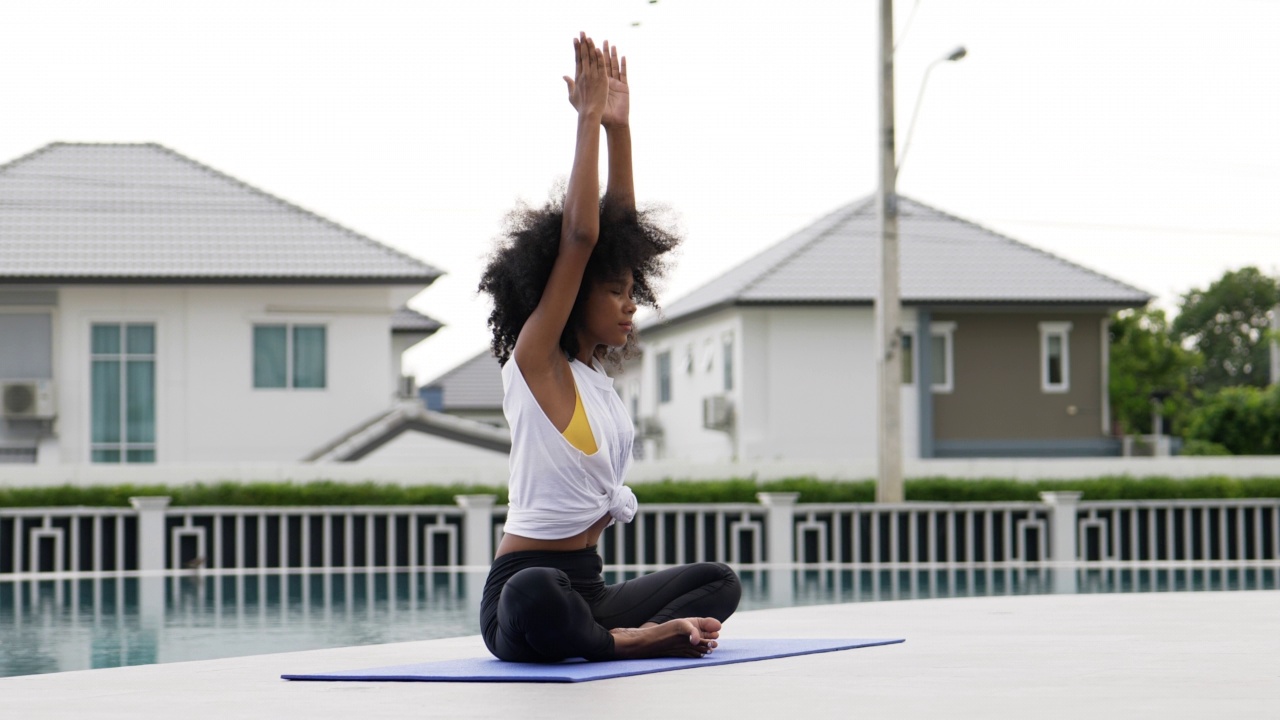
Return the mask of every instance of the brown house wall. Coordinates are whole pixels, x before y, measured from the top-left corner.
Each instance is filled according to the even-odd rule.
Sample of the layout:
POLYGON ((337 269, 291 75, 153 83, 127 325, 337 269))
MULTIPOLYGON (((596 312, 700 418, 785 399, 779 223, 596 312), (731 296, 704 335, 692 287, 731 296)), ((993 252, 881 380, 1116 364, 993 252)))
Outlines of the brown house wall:
POLYGON ((1105 314, 1067 313, 933 313, 933 322, 954 321, 954 391, 932 395, 934 440, 989 440, 1078 439, 1102 437, 1102 397, 1101 322, 1105 314), (1071 322, 1068 344, 1069 362, 1069 392, 1048 394, 1041 389, 1040 322, 1071 322))

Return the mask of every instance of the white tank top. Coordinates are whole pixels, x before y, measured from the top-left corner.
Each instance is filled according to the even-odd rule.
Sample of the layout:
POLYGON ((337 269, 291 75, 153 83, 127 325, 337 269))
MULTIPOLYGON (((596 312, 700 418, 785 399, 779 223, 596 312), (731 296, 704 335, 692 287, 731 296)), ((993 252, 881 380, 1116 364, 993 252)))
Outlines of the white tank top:
POLYGON ((555 540, 571 537, 586 530, 607 513, 617 522, 630 523, 638 506, 633 492, 622 483, 630 465, 635 430, 623 404, 613 387, 613 381, 594 358, 592 369, 573 358, 569 363, 598 451, 588 456, 571 444, 551 423, 529 388, 513 356, 502 368, 504 392, 503 411, 511 430, 509 508, 504 532, 541 540, 555 540))

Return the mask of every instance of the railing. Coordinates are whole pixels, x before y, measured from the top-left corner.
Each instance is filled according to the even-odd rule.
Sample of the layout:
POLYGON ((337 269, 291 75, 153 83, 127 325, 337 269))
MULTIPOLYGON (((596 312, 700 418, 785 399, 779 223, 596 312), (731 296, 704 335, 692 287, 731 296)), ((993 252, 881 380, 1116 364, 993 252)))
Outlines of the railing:
POLYGON ((768 559, 764 551, 767 511, 763 505, 743 504, 694 505, 654 504, 642 505, 631 523, 613 525, 602 534, 598 549, 607 565, 671 565, 709 561, 737 564, 763 563, 768 559))
POLYGON ((795 507, 794 539, 794 559, 800 563, 850 563, 854 564, 905 563, 1004 563, 1048 560, 1048 509, 1043 504, 1024 502, 984 504, 977 506, 942 503, 917 503, 893 505, 800 505, 795 507))
POLYGON ((1197 500, 1098 502, 1080 503, 1078 519, 1078 556, 1081 560, 1130 561, 1154 561, 1211 560, 1230 561, 1280 559, 1280 501, 1273 499, 1258 500, 1240 499, 1236 500, 1197 500))
MULTIPOLYGON (((1014 565, 1042 562, 1103 562, 1280 561, 1280 499, 1165 501, 1079 502, 1079 493, 1044 493, 1044 502, 856 504, 797 504, 795 493, 761 493, 759 504, 643 504, 632 523, 608 527, 600 540, 600 552, 608 566, 644 566, 716 561, 739 565, 775 564, 880 566, 915 565, 1014 565)), ((506 508, 495 507, 493 496, 458 496, 458 506, 265 507, 168 507, 168 498, 132 498, 133 508, 80 508, 0 509, 0 576, 68 572, 152 571, 203 568, 218 570, 274 570, 487 567, 502 530, 506 508)))

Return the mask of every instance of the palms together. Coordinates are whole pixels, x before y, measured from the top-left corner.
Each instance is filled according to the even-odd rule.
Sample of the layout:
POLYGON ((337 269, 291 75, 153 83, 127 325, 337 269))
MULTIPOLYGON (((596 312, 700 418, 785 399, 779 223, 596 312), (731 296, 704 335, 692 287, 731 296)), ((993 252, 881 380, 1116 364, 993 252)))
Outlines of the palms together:
MULTIPOLYGON (((595 51, 594 46, 584 34, 581 42, 588 53, 588 64, 593 56, 601 62, 608 76, 607 89, 607 97, 601 121, 605 127, 626 127, 629 123, 629 87, 627 77, 626 58, 618 55, 617 49, 605 41, 602 52, 595 51)), ((578 110, 580 101, 575 92, 578 88, 574 78, 563 76, 568 88, 569 102, 578 110)), ((583 57, 579 54, 579 80, 581 80, 581 69, 583 57)), ((579 47, 579 41, 575 41, 575 52, 579 47)))

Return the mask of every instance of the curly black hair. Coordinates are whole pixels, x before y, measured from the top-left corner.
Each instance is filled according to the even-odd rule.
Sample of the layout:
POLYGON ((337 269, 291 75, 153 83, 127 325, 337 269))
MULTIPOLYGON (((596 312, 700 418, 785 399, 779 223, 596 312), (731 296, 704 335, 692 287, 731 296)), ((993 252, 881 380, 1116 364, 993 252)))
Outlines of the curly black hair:
MULTIPOLYGON (((503 366, 509 359, 519 333, 542 297, 558 252, 564 211, 564 195, 558 192, 541 207, 536 208, 522 202, 507 215, 503 230, 485 268, 478 291, 492 296, 493 309, 487 322, 492 332, 491 350, 503 366)), ((656 207, 633 213, 610 212, 602 205, 598 240, 586 267, 582 284, 559 342, 561 349, 571 357, 580 351, 576 330, 583 320, 587 296, 595 282, 617 278, 629 268, 634 282, 633 298, 637 305, 658 309, 655 285, 667 273, 669 256, 682 240, 673 228, 664 209, 656 207)), ((615 367, 637 353, 633 332, 625 347, 609 351, 604 358, 615 367)))

